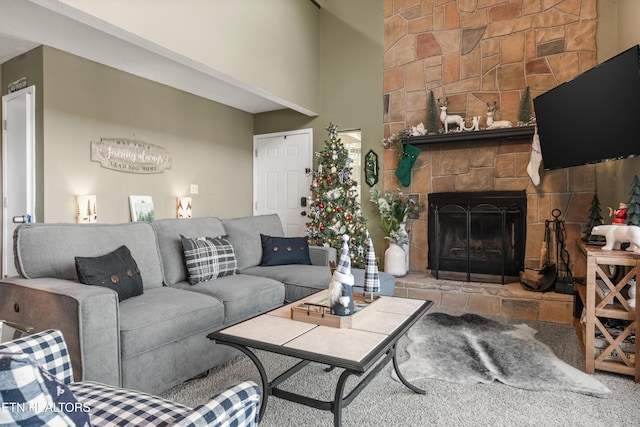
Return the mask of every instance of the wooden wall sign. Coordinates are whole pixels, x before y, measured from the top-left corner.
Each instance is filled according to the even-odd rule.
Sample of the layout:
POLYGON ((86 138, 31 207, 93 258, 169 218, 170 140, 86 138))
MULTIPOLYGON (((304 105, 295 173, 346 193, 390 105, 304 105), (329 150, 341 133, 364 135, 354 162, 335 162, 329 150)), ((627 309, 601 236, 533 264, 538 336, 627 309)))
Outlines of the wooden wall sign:
POLYGON ((95 161, 100 163, 102 167, 114 170, 125 172, 143 174, 160 173, 167 169, 171 169, 171 155, 162 147, 144 142, 134 140, 115 138, 101 138, 101 141, 91 141, 91 161, 95 161))

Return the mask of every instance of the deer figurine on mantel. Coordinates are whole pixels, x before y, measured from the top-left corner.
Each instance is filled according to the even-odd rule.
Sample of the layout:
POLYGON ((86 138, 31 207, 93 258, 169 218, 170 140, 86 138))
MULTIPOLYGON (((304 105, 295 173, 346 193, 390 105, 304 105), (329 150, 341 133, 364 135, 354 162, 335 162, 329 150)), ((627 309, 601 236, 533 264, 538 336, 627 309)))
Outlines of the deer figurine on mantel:
POLYGON ((449 125, 453 124, 459 127, 457 131, 461 131, 465 129, 465 122, 461 115, 449 115, 447 112, 448 98, 445 98, 443 102, 441 102, 439 97, 437 101, 439 107, 441 111, 440 115, 440 119, 444 125, 445 133, 449 133, 449 125))
POLYGON ((487 126, 487 130, 493 129, 508 128, 512 127, 512 123, 506 120, 494 121, 494 115, 497 108, 497 101, 494 101, 493 107, 488 103, 486 103, 487 107, 487 118, 486 122, 487 126))

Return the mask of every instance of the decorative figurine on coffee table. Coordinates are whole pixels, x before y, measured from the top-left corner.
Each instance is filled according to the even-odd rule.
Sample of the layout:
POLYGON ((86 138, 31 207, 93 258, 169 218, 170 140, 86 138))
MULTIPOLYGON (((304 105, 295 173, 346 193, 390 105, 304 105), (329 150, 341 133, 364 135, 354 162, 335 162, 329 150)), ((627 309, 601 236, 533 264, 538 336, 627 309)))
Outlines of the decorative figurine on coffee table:
POLYGON ((340 316, 348 316, 354 314, 353 288, 354 282, 354 278, 351 272, 351 267, 348 243, 349 235, 343 235, 342 251, 338 265, 332 276, 328 290, 329 295, 328 300, 330 306, 333 314, 340 316))
POLYGON ((380 292, 380 283, 379 272, 377 267, 374 247, 370 236, 367 230, 366 236, 367 238, 367 252, 363 286, 365 295, 365 301, 370 302, 374 301, 374 294, 380 292))

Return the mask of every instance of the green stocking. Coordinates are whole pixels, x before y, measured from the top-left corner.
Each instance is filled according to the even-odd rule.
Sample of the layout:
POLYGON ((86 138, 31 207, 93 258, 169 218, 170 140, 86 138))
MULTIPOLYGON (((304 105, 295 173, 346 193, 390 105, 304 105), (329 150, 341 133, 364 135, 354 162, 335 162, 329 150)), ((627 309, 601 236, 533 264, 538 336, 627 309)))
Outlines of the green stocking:
POLYGON ((396 175, 400 182, 404 187, 409 187, 411 180, 411 170, 414 164, 420 153, 420 149, 411 145, 407 143, 404 147, 402 158, 400 161, 396 170, 396 175))

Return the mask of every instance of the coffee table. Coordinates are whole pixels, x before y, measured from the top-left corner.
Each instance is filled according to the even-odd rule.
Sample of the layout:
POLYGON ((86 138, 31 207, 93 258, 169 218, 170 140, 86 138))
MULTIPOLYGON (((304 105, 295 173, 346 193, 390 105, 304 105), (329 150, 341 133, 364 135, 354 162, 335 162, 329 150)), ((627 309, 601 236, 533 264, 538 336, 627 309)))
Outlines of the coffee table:
POLYGON ((428 311, 434 302, 394 297, 380 297, 366 307, 352 316, 350 328, 339 328, 292 320, 291 307, 326 296, 326 290, 304 299, 208 335, 214 342, 238 349, 252 360, 259 372, 263 389, 259 420, 263 417, 269 395, 315 408, 330 411, 334 414, 334 426, 341 426, 341 410, 348 405, 389 361, 393 362, 394 369, 401 382, 415 393, 424 394, 422 390, 409 383, 400 372, 396 357, 396 346, 399 339, 428 311), (337 382, 333 401, 325 401, 283 390, 277 387, 311 362, 329 365, 327 370, 338 368, 344 369, 337 382), (256 349, 300 359, 298 363, 270 381, 262 364, 255 353, 256 349), (353 375, 363 377, 347 395, 343 396, 347 379, 353 375))

